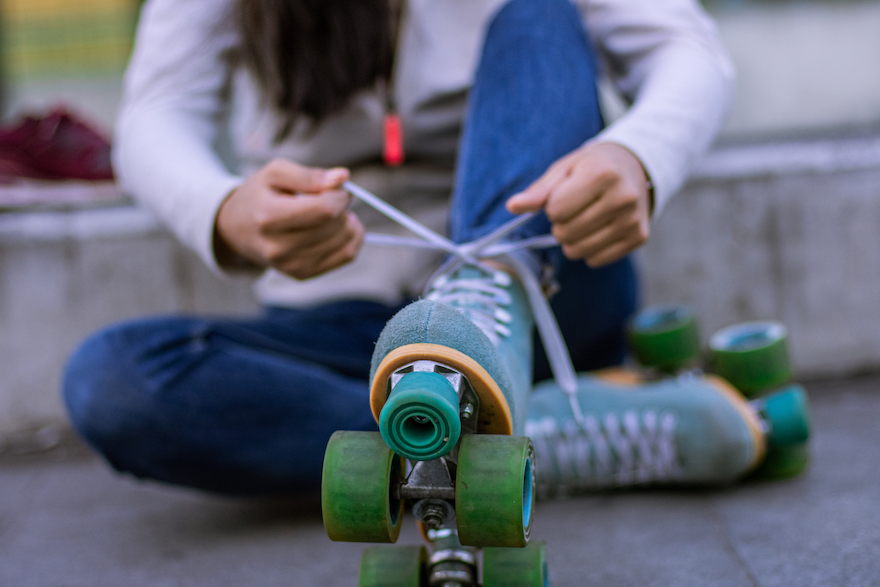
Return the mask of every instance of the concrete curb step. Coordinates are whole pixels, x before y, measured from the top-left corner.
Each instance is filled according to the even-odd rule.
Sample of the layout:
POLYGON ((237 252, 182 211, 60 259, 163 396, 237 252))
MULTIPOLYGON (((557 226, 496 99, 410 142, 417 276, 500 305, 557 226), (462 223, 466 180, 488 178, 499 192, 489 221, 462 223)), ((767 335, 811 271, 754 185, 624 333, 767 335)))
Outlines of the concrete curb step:
POLYGON ((717 149, 709 153, 700 161, 691 177, 691 181, 725 181, 787 176, 814 173, 836 173, 860 171, 880 168, 880 135, 839 139, 731 146, 717 149))
MULTIPOLYGON (((875 327, 876 295, 880 284, 880 136, 820 141, 736 146, 718 149, 701 161, 691 182, 654 224, 652 238, 636 259, 643 269, 644 303, 684 302, 691 305, 700 317, 705 338, 720 327, 745 320, 778 319, 788 324, 796 368, 802 376, 833 375, 880 368, 880 328, 875 327)), ((0 214, 0 364, 6 365, 0 383, 0 439, 64 425, 65 417, 58 394, 61 370, 70 352, 82 338, 103 325, 130 317, 174 312, 245 313, 256 309, 247 281, 225 281, 213 275, 175 241, 148 212, 129 205, 65 211, 34 211, 0 214)))
POLYGON ((880 136, 729 147, 714 151, 702 161, 692 179, 654 225, 652 238, 639 255, 644 277, 646 303, 683 302, 691 304, 700 316, 705 337, 726 324, 749 320, 780 319, 789 326, 795 365, 802 376, 838 375, 880 368, 880 330, 877 326, 876 296, 880 283, 880 136))
POLYGON ((114 182, 62 181, 20 180, 10 184, 0 184, 0 212, 40 211, 50 209, 72 209, 78 207, 103 206, 113 205, 117 206, 131 203, 131 199, 124 194, 114 182))

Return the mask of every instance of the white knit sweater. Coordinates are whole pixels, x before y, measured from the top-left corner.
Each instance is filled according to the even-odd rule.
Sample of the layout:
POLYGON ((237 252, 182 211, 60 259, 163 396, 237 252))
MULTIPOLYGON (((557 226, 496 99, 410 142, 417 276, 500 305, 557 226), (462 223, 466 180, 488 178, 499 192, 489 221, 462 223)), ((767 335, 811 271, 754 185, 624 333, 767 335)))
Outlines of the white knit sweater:
MULTIPOLYGON (((126 78, 125 95, 114 143, 114 166, 124 188, 155 213, 214 270, 218 271, 212 248, 215 215, 224 198, 251 173, 274 157, 285 157, 307 165, 336 166, 377 158, 382 148, 383 106, 378 92, 364 92, 312 134, 298 127, 284 144, 272 145, 277 119, 262 103, 247 72, 232 66, 227 53, 238 41, 228 15, 230 0, 149 0, 143 9, 134 53, 126 78), (215 147, 226 132, 233 156, 221 157, 215 147)), ((604 73, 632 107, 596 138, 624 145, 641 159, 655 186, 656 212, 680 188, 694 159, 710 145, 728 109, 735 74, 711 21, 694 0, 574 0, 601 61, 604 73)), ((403 122, 407 154, 417 154, 421 163, 393 169, 377 165, 354 166, 352 179, 442 232, 453 179, 452 165, 466 102, 466 92, 472 82, 486 26, 505 0, 408 0, 403 19, 395 76, 396 102, 403 122)), ((430 253, 365 246, 356 262, 317 278, 299 282, 269 270, 256 281, 256 292, 262 303, 299 307, 341 298, 371 299, 391 303, 418 292, 435 262, 430 253)), ((397 228, 356 204, 354 208, 371 232, 400 232, 397 228)))

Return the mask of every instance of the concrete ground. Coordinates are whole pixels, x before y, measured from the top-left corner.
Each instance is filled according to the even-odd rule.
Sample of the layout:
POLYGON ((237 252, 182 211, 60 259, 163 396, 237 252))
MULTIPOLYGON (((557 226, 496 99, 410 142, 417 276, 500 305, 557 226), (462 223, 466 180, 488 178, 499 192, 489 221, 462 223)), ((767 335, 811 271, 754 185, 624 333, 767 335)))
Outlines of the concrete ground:
MULTIPOLYGON (((533 538, 547 542, 552 581, 556 587, 619 586, 762 586, 880 586, 880 377, 810 384, 814 420, 813 463, 807 474, 793 480, 771 483, 749 482, 723 490, 693 491, 650 490, 602 494, 539 504, 533 538)), ((324 535, 317 501, 293 504, 232 501, 119 476, 80 447, 68 445, 41 455, 0 455, 0 585, 12 587, 133 586, 354 586, 363 545, 330 542, 324 535)), ((406 523, 401 543, 419 542, 412 524, 406 523)))

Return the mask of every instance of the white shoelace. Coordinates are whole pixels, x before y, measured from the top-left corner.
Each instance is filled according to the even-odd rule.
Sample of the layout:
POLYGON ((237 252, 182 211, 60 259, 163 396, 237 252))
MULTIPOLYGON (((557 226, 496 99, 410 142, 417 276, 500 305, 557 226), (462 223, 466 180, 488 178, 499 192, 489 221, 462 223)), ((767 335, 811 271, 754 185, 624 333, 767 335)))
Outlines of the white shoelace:
MULTIPOLYGON (((520 215, 486 235, 469 243, 457 244, 428 228, 356 184, 348 180, 342 187, 360 200, 419 236, 423 240, 389 235, 366 234, 365 242, 377 245, 428 248, 449 252, 451 257, 438 273, 438 279, 466 263, 478 266, 493 276, 497 271, 485 265, 481 260, 509 254, 518 250, 544 248, 558 245, 552 234, 513 242, 501 242, 504 238, 533 217, 534 213, 520 215)), ((571 359, 555 318, 538 279, 528 267, 514 256, 505 256, 504 262, 510 266, 524 286, 536 325, 557 383, 568 396, 576 419, 582 421, 583 416, 576 400, 577 380, 571 359)), ((499 334, 497 326, 485 322, 484 326, 495 336, 499 334)), ((488 314, 494 320, 495 312, 491 309, 488 314)))
POLYGON ((546 495, 566 487, 576 490, 648 483, 676 479, 681 475, 674 440, 677 418, 674 413, 651 410, 608 413, 601 417, 584 414, 577 399, 577 383, 576 374, 558 324, 536 276, 522 261, 508 254, 519 250, 544 248, 559 245, 550 234, 512 242, 501 242, 504 237, 532 218, 534 214, 521 215, 476 241, 459 245, 436 233, 352 182, 346 182, 343 187, 359 199, 413 232, 424 240, 389 235, 367 234, 364 241, 375 245, 429 248, 450 253, 450 259, 436 272, 428 297, 464 310, 474 323, 495 343, 499 337, 509 335, 510 313, 503 308, 510 303, 510 276, 485 265, 480 259, 504 256, 504 262, 511 267, 523 285, 556 382, 568 398, 573 417, 562 431, 554 418, 526 422, 526 435, 532 439, 543 472, 538 478, 539 491, 546 495), (487 276, 471 278, 450 278, 452 273, 466 263, 481 267, 487 276))
POLYGON ((619 414, 612 412, 601 415, 586 414, 579 423, 570 419, 562 430, 556 418, 548 417, 526 422, 526 433, 533 441, 537 459, 541 466, 541 474, 538 478, 538 489, 544 497, 554 494, 652 483, 679 479, 682 473, 677 457, 674 440, 677 418, 673 412, 648 409, 641 412, 627 410, 619 414))
POLYGON ((424 240, 389 235, 367 234, 364 241, 375 245, 429 248, 450 253, 450 258, 435 275, 428 298, 446 302, 464 311, 495 343, 499 337, 509 335, 510 313, 503 308, 510 303, 510 275, 487 266, 480 260, 504 255, 504 262, 511 267, 524 287, 557 384, 567 394, 573 417, 561 430, 557 419, 549 417, 526 422, 526 435, 532 439, 543 472, 538 478, 539 489, 544 495, 568 488, 575 490, 606 488, 673 480, 682 476, 675 445, 677 418, 674 412, 649 409, 639 412, 632 410, 601 415, 584 414, 577 399, 577 379, 564 339, 537 277, 522 261, 509 254, 519 250, 546 248, 559 245, 551 234, 512 242, 501 242, 506 236, 533 217, 533 213, 519 216, 476 241, 459 245, 436 233, 352 182, 346 182, 342 187, 359 199, 419 236, 424 240), (486 273, 485 277, 449 277, 453 272, 466 263, 478 266, 486 273))

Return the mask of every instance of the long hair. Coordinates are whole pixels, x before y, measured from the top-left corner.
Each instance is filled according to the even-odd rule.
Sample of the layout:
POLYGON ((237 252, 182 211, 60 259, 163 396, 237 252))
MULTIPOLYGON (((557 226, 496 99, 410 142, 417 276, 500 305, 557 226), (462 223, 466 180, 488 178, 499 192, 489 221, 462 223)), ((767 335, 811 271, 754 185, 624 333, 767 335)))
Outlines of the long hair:
POLYGON ((275 138, 279 142, 287 136, 301 115, 316 123, 341 110, 355 93, 375 85, 377 81, 388 76, 392 66, 394 47, 389 0, 237 0, 236 15, 242 40, 240 56, 255 78, 267 102, 280 115, 281 125, 275 138))

